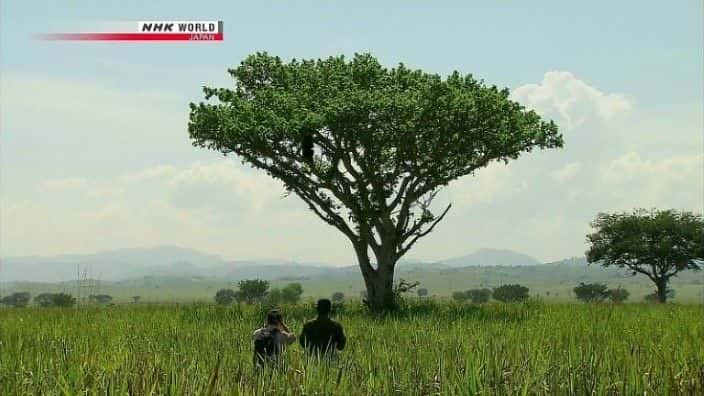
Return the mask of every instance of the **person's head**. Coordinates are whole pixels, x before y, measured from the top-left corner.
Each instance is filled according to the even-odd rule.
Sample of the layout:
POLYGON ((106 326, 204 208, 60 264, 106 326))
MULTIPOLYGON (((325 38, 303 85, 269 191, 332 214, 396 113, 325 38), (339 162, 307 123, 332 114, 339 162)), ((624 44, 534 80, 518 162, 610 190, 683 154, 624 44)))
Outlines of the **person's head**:
POLYGON ((275 309, 268 312, 266 322, 267 325, 271 325, 276 326, 283 323, 283 318, 281 314, 278 310, 275 309))
POLYGON ((328 299, 319 299, 317 302, 316 309, 318 316, 326 317, 330 314, 332 306, 331 301, 328 299))

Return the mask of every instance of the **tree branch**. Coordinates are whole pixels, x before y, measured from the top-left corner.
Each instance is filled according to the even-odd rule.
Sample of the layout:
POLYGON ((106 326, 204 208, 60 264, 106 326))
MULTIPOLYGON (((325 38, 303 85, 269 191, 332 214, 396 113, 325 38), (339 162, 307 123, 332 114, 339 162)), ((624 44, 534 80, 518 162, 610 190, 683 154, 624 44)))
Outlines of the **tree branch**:
POLYGON ((447 207, 439 217, 433 221, 430 227, 424 231, 418 232, 413 239, 412 238, 405 248, 401 246, 398 252, 398 257, 402 257, 417 241, 419 239, 423 237, 432 231, 437 224, 442 220, 449 211, 452 205, 450 203, 447 207))

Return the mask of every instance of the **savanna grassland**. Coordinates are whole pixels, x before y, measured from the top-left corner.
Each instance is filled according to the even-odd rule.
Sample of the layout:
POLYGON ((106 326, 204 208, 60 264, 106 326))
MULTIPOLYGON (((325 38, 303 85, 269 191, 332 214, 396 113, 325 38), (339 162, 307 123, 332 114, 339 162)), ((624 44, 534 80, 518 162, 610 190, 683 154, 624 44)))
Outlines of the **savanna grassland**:
MULTIPOLYGON (((190 394, 342 394, 347 395, 420 394, 466 395, 475 394, 653 394, 704 394, 704 306, 698 305, 594 304, 545 304, 533 301, 519 304, 460 305, 446 302, 414 302, 398 315, 371 318, 357 305, 349 305, 335 317, 343 323, 349 340, 347 348, 330 364, 307 360, 298 344, 287 349, 284 363, 277 370, 257 374, 253 371, 251 334, 262 322, 263 308, 257 306, 169 305, 123 305, 99 308, 48 308, 0 309, 0 394, 131 394, 135 395, 190 394)), ((283 308, 288 326, 299 331, 312 312, 310 304, 283 308)))

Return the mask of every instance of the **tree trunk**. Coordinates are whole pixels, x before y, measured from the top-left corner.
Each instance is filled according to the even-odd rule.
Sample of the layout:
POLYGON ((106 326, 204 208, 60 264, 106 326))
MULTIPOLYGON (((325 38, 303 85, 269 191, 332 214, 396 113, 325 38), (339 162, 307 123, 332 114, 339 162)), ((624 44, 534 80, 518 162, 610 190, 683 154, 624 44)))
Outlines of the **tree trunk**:
POLYGON ((659 303, 666 303, 667 297, 667 280, 658 279, 656 282, 657 291, 656 292, 658 299, 659 303))
POLYGON ((377 263, 376 268, 372 267, 369 257, 369 246, 363 241, 352 241, 354 247, 367 291, 365 303, 371 312, 386 312, 395 310, 398 306, 394 292, 394 270, 399 257, 396 253, 397 247, 392 233, 380 235, 382 240, 379 247, 373 250, 377 263))
POLYGON ((367 292, 366 303, 370 310, 376 312, 380 312, 394 310, 396 306, 395 296, 393 290, 393 267, 389 268, 380 265, 377 270, 365 274, 363 273, 367 292))

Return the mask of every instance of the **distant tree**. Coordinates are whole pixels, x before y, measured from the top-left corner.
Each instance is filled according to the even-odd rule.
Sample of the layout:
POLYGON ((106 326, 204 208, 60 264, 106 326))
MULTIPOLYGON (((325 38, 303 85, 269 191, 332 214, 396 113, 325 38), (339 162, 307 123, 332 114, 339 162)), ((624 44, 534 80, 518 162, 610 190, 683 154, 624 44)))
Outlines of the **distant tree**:
POLYGON ((479 289, 472 289, 465 292, 468 299, 474 304, 480 304, 488 302, 491 297, 492 293, 491 289, 485 288, 479 289))
POLYGON ((610 289, 608 292, 608 296, 610 300, 614 303, 621 303, 627 300, 630 294, 627 290, 619 287, 619 288, 614 289, 610 289))
POLYGON ((251 279, 249 280, 241 280, 238 284, 239 289, 236 293, 236 297, 237 301, 251 304, 257 301, 261 301, 265 296, 269 287, 269 282, 264 280, 256 279, 251 279))
POLYGON ((290 283, 281 289, 281 296, 282 302, 289 304, 295 304, 299 302, 303 293, 303 289, 301 283, 290 283))
POLYGON ((135 303, 135 304, 139 302, 141 298, 141 296, 132 296, 133 303, 135 303))
POLYGON ((54 293, 49 293, 45 292, 38 295, 34 297, 33 301, 37 304, 42 307, 49 307, 53 305, 53 297, 54 293))
POLYGON ((460 302, 465 302, 468 298, 466 292, 462 291, 455 291, 452 293, 452 297, 455 301, 460 302))
POLYGON ((632 275, 641 274, 645 275, 655 284, 658 301, 662 303, 666 302, 668 297, 667 292, 670 278, 685 270, 701 270, 704 259, 704 218, 700 215, 685 211, 679 212, 672 210, 659 211, 655 210, 636 209, 630 213, 626 212, 613 214, 599 213, 591 225, 597 231, 586 236, 590 246, 586 254, 588 263, 599 263, 605 267, 612 266, 627 268, 632 275))
POLYGON ((31 294, 28 292, 16 292, 2 298, 2 304, 15 307, 23 307, 27 306, 31 298, 31 294))
POLYGON ((105 305, 106 305, 112 302, 112 298, 110 295, 104 294, 99 294, 97 295, 91 295, 89 296, 89 300, 98 304, 105 305))
POLYGON ((265 303, 267 306, 274 307, 279 305, 284 301, 282 296, 282 292, 281 289, 277 288, 272 288, 266 295, 264 298, 265 303))
POLYGON ((428 296, 428 289, 426 288, 420 288, 417 290, 417 294, 419 298, 423 298, 428 296))
POLYGON ((228 289, 221 289, 216 292, 215 296, 215 300, 216 304, 221 305, 228 305, 232 303, 235 299, 236 295, 235 291, 228 289))
POLYGON ((339 292, 339 291, 332 294, 332 302, 335 303, 340 303, 344 302, 345 296, 343 292, 339 292))
POLYGON ((526 300, 529 296, 529 288, 518 284, 509 284, 507 285, 503 285, 493 289, 493 298, 498 301, 505 302, 514 302, 526 300))
POLYGON ((53 306, 60 307, 70 307, 76 305, 76 298, 69 294, 63 293, 56 293, 52 295, 53 306))
POLYGON ((573 289, 577 299, 584 302, 591 303, 596 303, 600 302, 609 297, 609 293, 608 289, 606 285, 601 283, 581 283, 573 289))

